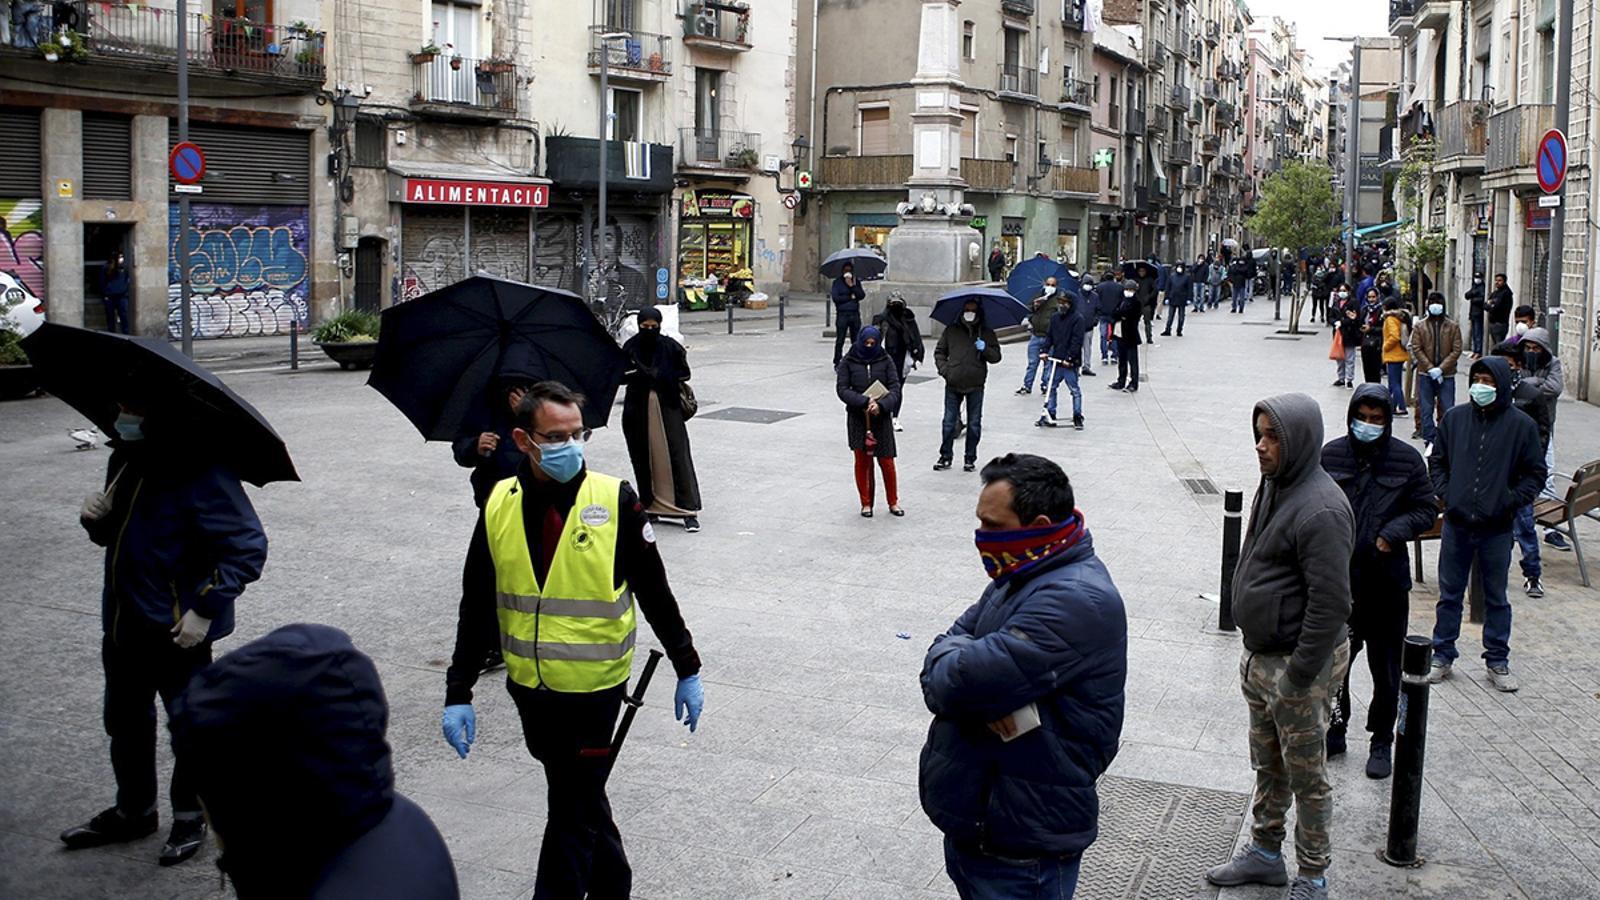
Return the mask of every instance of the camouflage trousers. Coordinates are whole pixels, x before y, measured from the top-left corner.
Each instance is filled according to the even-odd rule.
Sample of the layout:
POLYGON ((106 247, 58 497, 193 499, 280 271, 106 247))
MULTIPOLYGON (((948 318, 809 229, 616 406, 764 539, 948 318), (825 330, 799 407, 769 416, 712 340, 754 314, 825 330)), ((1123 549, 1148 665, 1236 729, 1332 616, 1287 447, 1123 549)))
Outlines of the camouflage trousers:
POLYGON ((1286 693, 1280 689, 1290 656, 1244 652, 1240 664, 1241 688, 1249 708, 1249 739, 1251 762, 1257 776, 1252 806, 1252 841, 1258 848, 1278 852, 1286 835, 1286 815, 1292 801, 1298 805, 1295 847, 1301 876, 1320 877, 1330 864, 1332 809, 1331 789, 1326 776, 1326 739, 1334 690, 1342 681, 1350 663, 1349 643, 1341 641, 1327 664, 1306 690, 1286 693))

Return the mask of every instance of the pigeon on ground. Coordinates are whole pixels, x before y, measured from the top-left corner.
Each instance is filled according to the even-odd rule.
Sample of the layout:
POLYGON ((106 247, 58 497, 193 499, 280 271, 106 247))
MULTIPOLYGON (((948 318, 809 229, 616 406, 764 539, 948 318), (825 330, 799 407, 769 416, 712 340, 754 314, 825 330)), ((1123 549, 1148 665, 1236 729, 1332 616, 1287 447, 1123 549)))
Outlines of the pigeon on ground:
POLYGON ((103 439, 103 435, 95 428, 69 430, 69 438, 76 442, 76 449, 81 451, 97 448, 103 439))

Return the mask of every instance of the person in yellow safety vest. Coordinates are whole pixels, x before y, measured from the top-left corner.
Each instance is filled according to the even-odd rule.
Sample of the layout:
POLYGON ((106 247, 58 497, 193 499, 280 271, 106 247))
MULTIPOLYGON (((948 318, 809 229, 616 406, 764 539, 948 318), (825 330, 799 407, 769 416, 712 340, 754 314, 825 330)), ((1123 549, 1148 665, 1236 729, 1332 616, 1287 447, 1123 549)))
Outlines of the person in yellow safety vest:
POLYGON ((590 434, 581 421, 584 398, 556 381, 533 384, 517 407, 512 438, 526 456, 516 475, 497 484, 488 498, 469 547, 454 654, 446 678, 446 703, 442 722, 445 739, 464 760, 476 735, 472 693, 485 653, 497 643, 506 661, 508 689, 518 709, 527 748, 545 769, 548 788, 548 821, 539 858, 534 899, 608 900, 630 896, 632 875, 605 792, 612 736, 630 673, 636 630, 634 597, 678 675, 674 713, 693 733, 703 707, 699 658, 670 588, 650 523, 632 488, 623 480, 585 470, 582 449, 590 434))

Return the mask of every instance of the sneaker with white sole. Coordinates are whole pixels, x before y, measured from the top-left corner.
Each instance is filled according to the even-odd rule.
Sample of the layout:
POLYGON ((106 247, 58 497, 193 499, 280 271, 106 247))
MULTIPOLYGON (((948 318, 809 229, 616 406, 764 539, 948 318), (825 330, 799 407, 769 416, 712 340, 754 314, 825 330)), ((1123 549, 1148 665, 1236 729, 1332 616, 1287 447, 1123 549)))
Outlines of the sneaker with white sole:
POLYGON ((1249 884, 1260 884, 1280 887, 1288 883, 1287 870, 1281 854, 1271 860, 1253 845, 1248 845, 1228 862, 1206 871, 1206 880, 1216 886, 1235 886, 1249 884))
POLYGON ((1541 580, 1536 577, 1531 578, 1526 578, 1524 582, 1524 589, 1527 596, 1531 598, 1540 598, 1544 596, 1541 580))
POLYGON ((1299 876, 1294 881, 1287 896, 1287 900, 1328 900, 1329 895, 1326 879, 1316 880, 1303 876, 1299 876))
POLYGON ((1488 669, 1489 680, 1495 689, 1502 692, 1510 693, 1518 691, 1519 685, 1515 677, 1510 671, 1506 664, 1490 665, 1488 669))
POLYGON ((1452 663, 1436 659, 1434 659, 1427 677, 1428 684, 1440 684, 1451 676, 1453 669, 1452 663))
POLYGON ((1570 551, 1571 547, 1565 539, 1563 535, 1558 532, 1553 531, 1547 531, 1544 537, 1544 543, 1554 549, 1561 551, 1570 551))

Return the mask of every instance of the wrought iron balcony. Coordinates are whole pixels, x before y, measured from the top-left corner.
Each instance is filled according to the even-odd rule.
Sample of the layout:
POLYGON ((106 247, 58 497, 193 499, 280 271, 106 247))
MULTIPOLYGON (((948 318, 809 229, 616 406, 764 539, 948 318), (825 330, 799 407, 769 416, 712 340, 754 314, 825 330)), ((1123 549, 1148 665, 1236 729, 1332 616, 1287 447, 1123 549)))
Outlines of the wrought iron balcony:
POLYGON ((1193 140, 1181 140, 1174 143, 1172 146, 1170 155, 1173 160, 1180 163, 1187 164, 1193 160, 1195 147, 1193 140))
POLYGON ((961 160, 960 171, 962 179, 966 182, 969 190, 983 192, 1000 192, 1011 191, 1015 187, 1016 167, 1011 161, 1003 159, 987 159, 965 158, 961 160))
POLYGON ((1093 100, 1093 86, 1091 82, 1068 78, 1063 78, 1062 89, 1060 103, 1065 106, 1071 107, 1084 114, 1088 114, 1092 106, 1093 100))
POLYGON ((1169 105, 1174 108, 1187 111, 1193 101, 1193 93, 1187 85, 1177 84, 1171 86, 1169 93, 1169 105))
POLYGON ((721 0, 691 0, 684 5, 684 43, 704 49, 741 52, 751 49, 749 37, 751 9, 744 2, 725 2, 721 0))
POLYGON ((1097 195, 1100 189, 1100 173, 1098 169, 1073 166, 1057 166, 1052 169, 1051 188, 1054 193, 1097 195))
POLYGON ((1035 11, 1035 5, 1034 0, 1001 0, 1002 12, 1006 15, 1021 17, 1031 17, 1035 11))
POLYGON ((600 24, 590 28, 590 47, 588 55, 588 64, 591 75, 600 73, 602 53, 604 53, 609 77, 621 80, 648 81, 665 81, 672 73, 672 40, 666 35, 611 29, 600 24), (627 36, 603 42, 602 36, 609 33, 627 36))
POLYGON ((1221 31, 1220 23, 1216 21, 1208 21, 1205 25, 1204 34, 1204 38, 1207 43, 1214 46, 1220 41, 1221 31))
POLYGON ((998 89, 1000 93, 1033 98, 1038 97, 1038 69, 1003 63, 998 66, 998 89))
POLYGON ((1147 66, 1153 70, 1160 70, 1166 67, 1168 51, 1164 42, 1157 40, 1151 42, 1148 48, 1147 59, 1147 66))
POLYGON ((1063 25, 1069 28, 1082 31, 1086 23, 1085 0, 1068 0, 1063 7, 1063 25))
POLYGON ((1485 171, 1490 173, 1508 170, 1527 169, 1530 175, 1537 159, 1538 143, 1543 134, 1553 127, 1555 107, 1549 104, 1523 104, 1496 113, 1488 119, 1486 142, 1485 171))
POLYGON ((1482 167, 1484 163, 1488 117, 1486 104, 1470 101, 1463 101, 1446 105, 1436 117, 1438 140, 1437 158, 1441 164, 1453 161, 1464 166, 1482 167))
POLYGON ((1147 133, 1154 135, 1164 134, 1170 130, 1171 124, 1171 113, 1164 105, 1150 108, 1147 118, 1146 129, 1147 133))
POLYGON ((501 119, 514 117, 518 110, 517 66, 509 61, 492 59, 478 60, 451 54, 412 53, 413 79, 412 107, 420 112, 455 118, 501 119))
POLYGON ((1406 33, 1411 30, 1412 19, 1415 15, 1417 4, 1416 0, 1390 0, 1388 21, 1391 34, 1406 33))
POLYGON ((1145 110, 1137 108, 1129 108, 1127 111, 1126 130, 1132 134, 1138 134, 1144 132, 1146 119, 1145 110))
POLYGON ((760 134, 697 128, 681 128, 678 155, 680 167, 754 171, 760 164, 761 138, 760 134))

